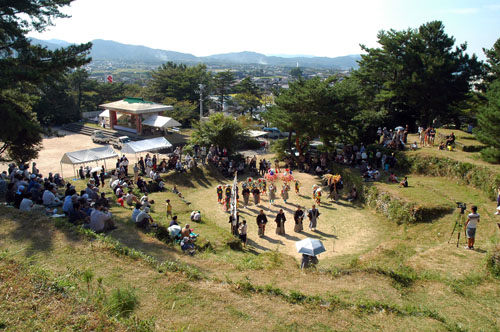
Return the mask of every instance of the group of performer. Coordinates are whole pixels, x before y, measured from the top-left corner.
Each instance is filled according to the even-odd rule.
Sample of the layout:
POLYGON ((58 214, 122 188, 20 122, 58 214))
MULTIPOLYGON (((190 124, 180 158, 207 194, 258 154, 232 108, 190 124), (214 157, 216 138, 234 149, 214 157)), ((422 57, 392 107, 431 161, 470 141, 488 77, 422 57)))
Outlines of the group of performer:
MULTIPOLYGON (((243 200, 243 204, 245 208, 249 205, 250 197, 252 194, 254 204, 259 205, 261 201, 261 195, 265 195, 269 197, 269 201, 271 205, 274 205, 277 198, 278 183, 270 182, 268 187, 266 179, 253 180, 252 178, 248 178, 245 182, 241 183, 243 200)), ((224 211, 229 211, 232 197, 232 186, 229 184, 223 185, 219 184, 216 188, 218 203, 222 205, 224 211)), ((280 195, 286 204, 289 199, 289 193, 291 189, 289 182, 284 182, 281 186, 280 195)), ((295 194, 300 195, 300 182, 294 179, 295 194)), ((237 205, 239 202, 239 188, 237 185, 236 190, 236 195, 237 205)))

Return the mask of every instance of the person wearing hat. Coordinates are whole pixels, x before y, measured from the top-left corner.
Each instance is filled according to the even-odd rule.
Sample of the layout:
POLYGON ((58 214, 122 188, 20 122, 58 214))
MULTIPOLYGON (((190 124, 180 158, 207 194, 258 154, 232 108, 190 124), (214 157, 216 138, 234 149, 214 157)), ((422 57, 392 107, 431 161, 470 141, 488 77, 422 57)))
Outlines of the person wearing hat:
POLYGON ((151 222, 152 226, 154 222, 152 217, 149 215, 150 211, 149 207, 144 207, 142 211, 138 214, 136 218, 135 223, 137 227, 147 229, 150 225, 151 222))
POLYGON ((24 192, 25 188, 23 185, 19 185, 15 194, 14 199, 13 206, 18 209, 20 208, 21 201, 23 200, 24 196, 24 192))

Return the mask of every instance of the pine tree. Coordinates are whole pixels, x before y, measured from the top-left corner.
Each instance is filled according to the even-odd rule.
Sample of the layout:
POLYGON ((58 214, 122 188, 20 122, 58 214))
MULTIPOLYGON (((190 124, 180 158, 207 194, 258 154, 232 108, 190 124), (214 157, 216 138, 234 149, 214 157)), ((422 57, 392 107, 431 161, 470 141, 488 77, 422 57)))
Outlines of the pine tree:
POLYGON ((13 160, 19 163, 28 161, 36 157, 40 148, 42 130, 32 109, 40 99, 39 86, 46 82, 59 80, 70 68, 76 68, 90 61, 87 55, 91 47, 91 43, 70 46, 53 51, 32 44, 26 35, 31 30, 41 32, 48 26, 52 25, 52 19, 66 17, 59 8, 69 5, 73 0, 6 0, 0 2, 0 78, 0 116, 3 120, 0 124, 0 160, 13 160))
POLYGON ((482 142, 489 146, 481 151, 481 155, 484 160, 495 163, 500 163, 500 80, 497 80, 490 84, 486 93, 487 104, 480 109, 478 116, 478 130, 476 133, 476 137, 482 142))

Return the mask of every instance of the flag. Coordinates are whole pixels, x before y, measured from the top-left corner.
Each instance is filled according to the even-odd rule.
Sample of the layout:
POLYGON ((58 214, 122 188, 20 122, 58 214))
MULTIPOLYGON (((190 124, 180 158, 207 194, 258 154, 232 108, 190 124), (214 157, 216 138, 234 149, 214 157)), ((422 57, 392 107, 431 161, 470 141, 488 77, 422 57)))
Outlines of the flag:
POLYGON ((113 76, 111 75, 107 75, 106 77, 106 81, 109 83, 113 83, 113 76))
POLYGON ((230 205, 231 210, 231 214, 233 222, 233 225, 235 225, 237 221, 237 172, 235 172, 235 175, 232 188, 231 203, 231 207, 230 205))

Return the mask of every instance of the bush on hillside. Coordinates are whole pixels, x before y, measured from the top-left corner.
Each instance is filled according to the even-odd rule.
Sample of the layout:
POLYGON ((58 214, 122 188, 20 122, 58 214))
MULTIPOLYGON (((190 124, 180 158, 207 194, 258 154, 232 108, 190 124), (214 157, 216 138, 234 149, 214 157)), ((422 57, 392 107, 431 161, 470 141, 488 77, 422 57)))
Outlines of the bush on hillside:
POLYGON ((118 288, 113 290, 111 295, 108 299, 107 308, 109 313, 114 316, 119 317, 128 317, 134 310, 138 304, 138 300, 137 296, 133 290, 129 288, 123 288, 125 289, 118 288))
POLYGON ((494 277, 499 278, 500 278, 500 245, 497 245, 495 249, 492 250, 487 259, 487 267, 494 277))

